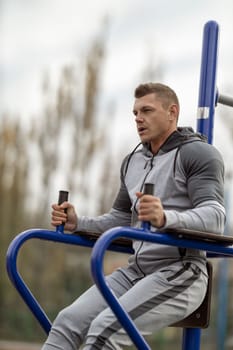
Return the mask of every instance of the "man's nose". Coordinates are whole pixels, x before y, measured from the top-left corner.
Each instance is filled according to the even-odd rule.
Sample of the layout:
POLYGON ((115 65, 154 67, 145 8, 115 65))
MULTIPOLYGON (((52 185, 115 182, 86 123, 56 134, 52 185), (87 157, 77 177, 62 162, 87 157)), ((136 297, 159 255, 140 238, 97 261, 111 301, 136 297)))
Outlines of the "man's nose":
POLYGON ((135 118, 135 122, 138 123, 140 123, 144 121, 144 119, 141 113, 138 113, 135 118))

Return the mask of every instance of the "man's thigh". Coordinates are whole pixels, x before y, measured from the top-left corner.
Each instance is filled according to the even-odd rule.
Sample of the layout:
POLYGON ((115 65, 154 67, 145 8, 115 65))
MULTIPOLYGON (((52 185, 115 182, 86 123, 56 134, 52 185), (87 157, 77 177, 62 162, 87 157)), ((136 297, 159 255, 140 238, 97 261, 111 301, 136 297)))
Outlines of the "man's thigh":
MULTIPOLYGON (((207 283, 207 277, 197 269, 193 270, 192 265, 188 268, 184 268, 181 262, 172 266, 145 277, 137 283, 119 298, 121 304, 135 322, 136 325, 143 334, 147 334, 176 322, 184 318, 198 307, 202 301, 205 295, 207 283)), ((98 336, 99 333, 104 337, 109 338, 114 334, 121 334, 122 343, 124 331, 111 310, 107 308, 96 318, 92 324, 88 334, 90 336, 98 336)))
MULTIPOLYGON (((95 285, 93 285, 68 307, 69 312, 70 316, 69 318, 74 320, 72 321, 78 325, 81 323, 85 324, 85 327, 88 327, 94 318, 102 311, 108 306, 105 300, 95 285)), ((114 271, 112 274, 106 277, 107 282, 108 286, 118 298, 119 298, 130 289, 132 285, 128 279, 119 271, 114 271)))

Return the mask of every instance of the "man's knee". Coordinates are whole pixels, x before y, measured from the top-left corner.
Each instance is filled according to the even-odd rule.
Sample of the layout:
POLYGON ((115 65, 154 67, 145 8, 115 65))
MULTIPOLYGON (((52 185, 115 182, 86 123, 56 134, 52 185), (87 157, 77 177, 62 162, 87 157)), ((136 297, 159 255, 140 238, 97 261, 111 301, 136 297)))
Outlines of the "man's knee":
POLYGON ((59 312, 55 320, 54 321, 52 328, 66 335, 71 333, 74 334, 81 336, 87 327, 86 322, 86 316, 81 310, 78 312, 74 312, 74 311, 70 305, 59 312))

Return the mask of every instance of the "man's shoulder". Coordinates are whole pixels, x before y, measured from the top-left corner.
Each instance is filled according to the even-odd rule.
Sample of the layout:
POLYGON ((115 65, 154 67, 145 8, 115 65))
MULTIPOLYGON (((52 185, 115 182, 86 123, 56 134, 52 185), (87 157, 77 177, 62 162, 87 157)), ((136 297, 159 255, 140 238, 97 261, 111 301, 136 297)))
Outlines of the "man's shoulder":
POLYGON ((180 152, 180 157, 181 165, 187 175, 189 175, 201 172, 201 173, 205 172, 209 174, 211 173, 220 174, 224 174, 224 164, 223 159, 220 153, 213 145, 204 142, 200 142, 196 142, 188 143, 181 147, 180 152))
POLYGON ((209 144, 200 140, 196 140, 183 144, 180 149, 181 155, 183 159, 187 158, 191 159, 195 159, 196 158, 200 160, 205 160, 214 158, 215 159, 219 159, 219 161, 222 161, 222 157, 220 153, 216 147, 211 144, 209 144))

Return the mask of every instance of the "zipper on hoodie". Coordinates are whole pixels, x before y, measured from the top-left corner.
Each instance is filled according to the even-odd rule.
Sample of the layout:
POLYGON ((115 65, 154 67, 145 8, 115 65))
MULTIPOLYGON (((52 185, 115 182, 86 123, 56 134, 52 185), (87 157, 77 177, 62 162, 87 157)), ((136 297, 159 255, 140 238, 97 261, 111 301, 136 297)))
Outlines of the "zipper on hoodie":
MULTIPOLYGON (((151 171, 152 171, 153 167, 153 163, 155 155, 153 155, 150 160, 145 163, 144 169, 146 169, 148 162, 150 162, 150 168, 148 172, 146 174, 142 182, 142 184, 140 188, 140 192, 142 191, 147 178, 151 171)), ((138 255, 144 243, 144 241, 141 241, 140 245, 135 253, 135 261, 136 265, 139 270, 143 275, 145 278, 145 274, 144 272, 141 268, 138 259, 138 255)), ((134 211, 138 214, 136 207, 136 206, 138 202, 138 197, 134 205, 134 211)))
MULTIPOLYGON (((153 168, 153 162, 155 155, 154 157, 154 154, 148 162, 147 160, 144 167, 145 170, 148 163, 149 162, 150 162, 150 167, 149 171, 146 174, 143 180, 140 188, 139 191, 142 192, 143 190, 144 185, 148 176, 153 168)), ((136 206, 138 202, 138 197, 136 200, 133 208, 136 213, 138 214, 136 207, 136 206)))

